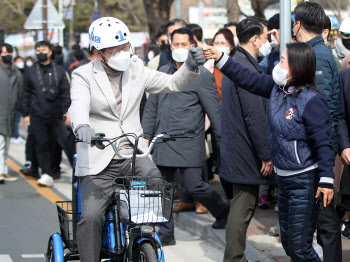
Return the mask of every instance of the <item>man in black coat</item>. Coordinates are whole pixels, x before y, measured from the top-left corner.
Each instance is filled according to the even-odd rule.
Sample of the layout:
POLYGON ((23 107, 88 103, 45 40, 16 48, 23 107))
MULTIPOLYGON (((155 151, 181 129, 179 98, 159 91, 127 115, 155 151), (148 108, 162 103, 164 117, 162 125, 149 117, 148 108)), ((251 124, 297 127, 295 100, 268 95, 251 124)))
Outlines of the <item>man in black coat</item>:
POLYGON ((339 104, 339 124, 337 128, 339 152, 341 156, 342 161, 344 165, 344 171, 342 175, 341 182, 342 201, 342 205, 346 211, 345 218, 345 229, 341 233, 343 237, 349 239, 350 237, 350 174, 349 170, 350 160, 350 68, 345 70, 340 73, 340 81, 339 104))
MULTIPOLYGON (((205 152, 205 129, 204 131, 205 112, 209 117, 216 141, 220 142, 220 105, 214 79, 211 73, 203 67, 200 67, 200 75, 184 91, 172 94, 151 94, 146 104, 142 121, 143 132, 151 137, 164 132, 179 130, 183 130, 185 134, 193 136, 193 138, 180 139, 156 145, 153 152, 153 160, 162 174, 164 179, 171 183, 175 171, 179 169, 178 183, 185 189, 187 193, 206 207, 216 219, 212 227, 215 228, 225 228, 229 207, 227 200, 221 197, 218 192, 202 179, 202 168, 206 161, 205 152)), ((188 51, 194 42, 193 35, 189 29, 185 28, 181 28, 174 31, 171 36, 172 40, 171 48, 174 61, 167 65, 160 68, 160 71, 170 74, 174 74, 184 63, 188 51)), ((160 227, 159 233, 163 245, 175 245, 174 232, 174 225, 172 219, 170 222, 160 227)))
POLYGON ((57 135, 63 135, 56 133, 60 128, 65 117, 71 102, 70 97, 70 90, 68 81, 64 69, 51 61, 52 49, 51 44, 46 41, 40 41, 35 45, 35 49, 38 60, 34 65, 26 70, 24 78, 24 87, 22 99, 22 113, 25 126, 28 127, 35 140, 36 155, 39 166, 42 170, 42 175, 38 181, 38 185, 45 186, 53 186, 53 177, 57 174, 57 170, 53 170, 56 160, 57 155, 57 150, 61 150, 56 141, 57 135))
MULTIPOLYGON (((224 259, 225 262, 234 262, 247 261, 244 254, 246 239, 246 232, 255 209, 258 198, 259 185, 274 184, 274 177, 269 175, 272 173, 273 167, 268 147, 268 143, 266 127, 266 113, 267 99, 250 93, 234 85, 228 78, 224 77, 222 85, 222 132, 219 174, 227 181, 233 183, 233 197, 230 212, 227 223, 226 240, 226 245, 224 259)), ((236 54, 232 59, 253 71, 263 73, 258 63, 257 59, 259 52, 264 53, 267 45, 267 24, 265 20, 260 19, 253 17, 242 20, 237 26, 237 33, 240 44, 237 48, 236 54)))

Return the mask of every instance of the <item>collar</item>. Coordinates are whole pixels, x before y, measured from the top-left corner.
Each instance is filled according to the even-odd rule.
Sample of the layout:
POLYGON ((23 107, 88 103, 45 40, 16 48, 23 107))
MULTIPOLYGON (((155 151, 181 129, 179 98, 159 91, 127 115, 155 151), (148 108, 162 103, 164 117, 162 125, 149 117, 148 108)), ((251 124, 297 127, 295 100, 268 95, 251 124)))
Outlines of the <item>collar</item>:
POLYGON ((307 43, 311 45, 312 47, 320 43, 321 41, 324 45, 324 40, 322 36, 321 35, 317 35, 317 36, 313 38, 306 42, 307 43))
POLYGON ((243 48, 240 46, 238 46, 236 50, 238 52, 243 54, 250 62, 256 69, 259 73, 262 73, 262 70, 259 64, 257 59, 248 52, 243 48))

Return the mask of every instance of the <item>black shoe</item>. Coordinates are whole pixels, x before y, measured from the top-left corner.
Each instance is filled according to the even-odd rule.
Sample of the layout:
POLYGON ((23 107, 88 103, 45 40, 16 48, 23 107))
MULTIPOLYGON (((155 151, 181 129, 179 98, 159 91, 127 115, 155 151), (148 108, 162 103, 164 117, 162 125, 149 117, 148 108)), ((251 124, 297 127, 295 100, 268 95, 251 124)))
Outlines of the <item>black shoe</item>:
POLYGON ((228 206, 223 215, 219 217, 217 217, 215 222, 212 224, 212 228, 215 229, 224 229, 226 227, 228 216, 230 210, 230 206, 228 206))
POLYGON ((350 239, 350 222, 345 222, 344 226, 345 226, 344 230, 341 231, 341 236, 346 239, 350 239))
POLYGON ((32 167, 31 163, 26 163, 25 165, 21 167, 20 172, 25 175, 28 176, 34 177, 35 178, 39 178, 39 175, 38 168, 36 168, 32 167))
POLYGON ((176 241, 174 237, 174 236, 163 235, 158 233, 160 239, 163 247, 166 246, 172 245, 176 245, 176 241))

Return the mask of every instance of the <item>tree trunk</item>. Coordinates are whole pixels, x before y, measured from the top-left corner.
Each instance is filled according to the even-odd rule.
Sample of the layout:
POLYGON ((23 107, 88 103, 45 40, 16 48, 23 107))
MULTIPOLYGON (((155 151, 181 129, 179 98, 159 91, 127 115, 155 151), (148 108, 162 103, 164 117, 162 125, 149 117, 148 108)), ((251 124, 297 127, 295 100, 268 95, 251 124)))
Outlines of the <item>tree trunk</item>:
POLYGON ((264 11, 269 5, 274 4, 279 2, 279 0, 268 0, 264 1, 258 0, 251 0, 251 5, 253 10, 254 10, 256 18, 257 17, 259 17, 265 19, 264 11))
POLYGON ((105 5, 104 0, 98 0, 98 7, 99 17, 105 17, 106 15, 105 5))
POLYGON ((160 25, 165 25, 169 20, 170 10, 171 4, 172 4, 174 0, 143 0, 147 19, 147 23, 149 28, 149 33, 151 40, 155 39, 156 34, 157 30, 160 25))
POLYGON ((227 14, 228 22, 239 22, 240 8, 238 4, 238 0, 227 0, 227 5, 226 3, 227 10, 227 14))

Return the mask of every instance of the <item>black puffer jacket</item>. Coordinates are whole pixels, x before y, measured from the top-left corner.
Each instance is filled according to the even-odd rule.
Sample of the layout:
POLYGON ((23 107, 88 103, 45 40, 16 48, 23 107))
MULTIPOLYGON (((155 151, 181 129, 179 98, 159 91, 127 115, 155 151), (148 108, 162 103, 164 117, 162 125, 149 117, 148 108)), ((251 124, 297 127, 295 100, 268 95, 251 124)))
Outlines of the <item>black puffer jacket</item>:
POLYGON ((29 115, 46 119, 53 119, 51 118, 61 119, 63 115, 67 112, 71 102, 70 97, 70 87, 64 70, 61 66, 53 65, 53 62, 46 66, 42 65, 37 62, 31 67, 26 70, 24 77, 24 86, 22 100, 22 114, 24 117, 29 115), (47 99, 43 91, 43 87, 41 83, 38 70, 37 71, 39 65, 41 73, 43 85, 47 90, 51 86, 57 92, 57 96, 52 100, 47 99))

